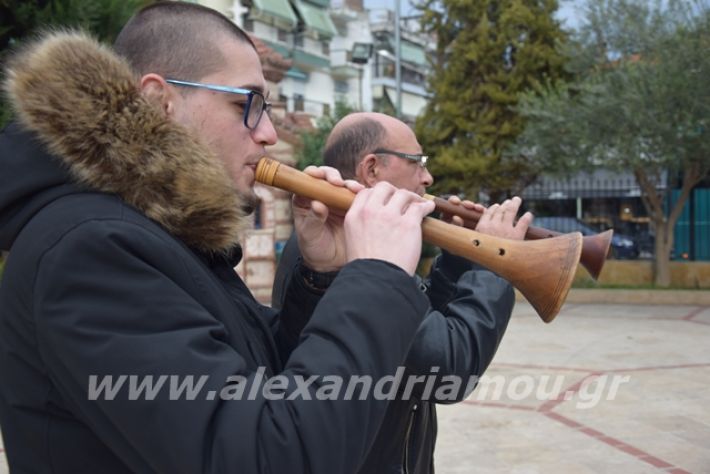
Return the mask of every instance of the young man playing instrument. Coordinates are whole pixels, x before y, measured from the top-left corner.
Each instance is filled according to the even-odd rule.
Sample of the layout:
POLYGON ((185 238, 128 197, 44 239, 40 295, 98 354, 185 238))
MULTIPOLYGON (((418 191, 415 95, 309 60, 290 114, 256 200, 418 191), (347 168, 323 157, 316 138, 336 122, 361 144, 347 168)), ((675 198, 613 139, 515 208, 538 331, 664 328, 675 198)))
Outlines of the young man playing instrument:
MULTIPOLYGON (((19 119, 0 134, 0 250, 10 250, 0 289, 0 422, 10 469, 14 472, 93 473, 340 473, 353 472, 363 461, 389 403, 372 397, 352 403, 339 396, 315 401, 322 375, 383 377, 394 373, 404 359, 429 304, 412 278, 421 246, 421 219, 435 207, 414 194, 385 184, 360 191, 343 227, 321 203, 295 200, 298 232, 305 269, 312 275, 339 269, 339 275, 325 295, 308 287, 302 278, 292 278, 280 314, 258 304, 232 269, 241 256, 239 231, 252 196, 256 162, 276 139, 265 96, 266 85, 257 53, 248 36, 222 15, 191 3, 163 2, 145 8, 127 23, 112 50, 79 33, 51 33, 25 47, 8 66, 5 88, 19 119)), ((311 173, 343 186, 337 173, 321 169, 311 173)))

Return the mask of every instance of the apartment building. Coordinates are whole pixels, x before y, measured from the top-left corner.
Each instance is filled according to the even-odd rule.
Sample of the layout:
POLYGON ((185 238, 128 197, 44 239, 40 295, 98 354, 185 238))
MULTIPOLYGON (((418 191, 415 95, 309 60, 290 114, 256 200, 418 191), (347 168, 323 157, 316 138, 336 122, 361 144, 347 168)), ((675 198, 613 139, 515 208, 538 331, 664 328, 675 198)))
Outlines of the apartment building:
POLYGON ((427 48, 434 47, 432 39, 422 34, 416 17, 400 17, 400 87, 398 91, 396 76, 396 56, 395 13, 387 9, 374 9, 369 11, 369 23, 373 39, 375 54, 371 62, 372 76, 371 83, 374 109, 395 115, 399 96, 401 118, 407 122, 412 123, 424 108, 429 96, 426 90, 426 82, 430 69, 427 59, 427 48))
POLYGON ((427 46, 433 43, 419 32, 416 18, 405 18, 401 20, 400 62, 401 66, 401 88, 397 88, 395 69, 396 50, 394 20, 394 12, 386 9, 365 10, 362 0, 199 0, 200 3, 222 12, 273 50, 291 62, 291 66, 272 92, 273 99, 283 103, 286 112, 303 112, 315 117, 330 113, 337 101, 345 102, 353 108, 366 111, 373 110, 396 114, 397 91, 400 90, 402 118, 412 122, 426 104, 427 46))
POLYGON ((237 24, 271 49, 292 63, 284 76, 271 92, 273 101, 282 103, 287 112, 303 112, 315 117, 330 113, 334 106, 335 84, 331 71, 331 41, 338 33, 329 13, 329 0, 200 0, 198 3, 211 7, 225 14, 237 24))

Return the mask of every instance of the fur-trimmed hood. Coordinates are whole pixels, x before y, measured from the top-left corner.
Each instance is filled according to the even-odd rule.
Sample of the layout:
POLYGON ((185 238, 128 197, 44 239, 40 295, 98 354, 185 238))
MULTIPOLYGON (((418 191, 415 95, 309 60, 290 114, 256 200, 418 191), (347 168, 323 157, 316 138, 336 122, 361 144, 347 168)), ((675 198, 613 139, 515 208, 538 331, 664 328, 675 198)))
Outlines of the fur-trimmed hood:
MULTIPOLYGON (((209 253, 227 251, 236 245, 245 219, 240 200, 222 163, 182 127, 168 119, 159 108, 151 104, 139 94, 137 77, 126 62, 111 50, 84 34, 75 32, 54 32, 22 48, 10 63, 6 71, 5 92, 12 103, 21 127, 34 133, 50 153, 58 157, 75 182, 83 187, 120 196, 125 202, 137 208, 190 246, 209 253)), ((32 199, 34 168, 12 169, 23 164, 13 157, 14 151, 5 147, 0 152, 1 181, 0 186, 0 224, 7 220, 3 214, 17 214, 17 198, 32 199), (13 180, 13 196, 3 195, 2 187, 6 179, 13 180), (29 189, 18 189, 19 184, 29 189)), ((40 188, 47 189, 46 181, 40 188)))

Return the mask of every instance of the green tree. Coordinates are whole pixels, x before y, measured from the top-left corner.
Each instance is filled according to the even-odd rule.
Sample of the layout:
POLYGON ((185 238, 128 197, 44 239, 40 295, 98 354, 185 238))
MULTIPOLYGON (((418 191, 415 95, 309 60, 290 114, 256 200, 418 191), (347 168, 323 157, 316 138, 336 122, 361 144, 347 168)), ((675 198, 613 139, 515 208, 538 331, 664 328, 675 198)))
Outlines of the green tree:
POLYGON ((317 121, 315 130, 300 133, 301 145, 298 149, 296 157, 298 169, 303 169, 308 166, 312 165, 319 166, 323 164, 322 153, 327 138, 333 128, 338 121, 355 110, 347 104, 343 102, 336 102, 334 113, 322 116, 317 121))
MULTIPOLYGON (((81 28, 92 33, 101 41, 112 43, 122 26, 137 9, 156 0, 40 0, 29 2, 25 0, 3 0, 0 4, 0 63, 7 54, 25 39, 32 36, 42 29, 61 27, 81 28)), ((10 110, 3 98, 0 98, 0 126, 4 125, 10 117, 10 110)))
POLYGON ((534 178, 534 172, 524 155, 503 154, 506 149, 523 130, 524 121, 515 108, 524 92, 540 90, 546 82, 556 80, 564 75, 563 56, 558 50, 567 37, 554 15, 558 8, 558 0, 425 0, 421 6, 423 28, 438 37, 429 88, 434 95, 416 124, 417 135, 425 150, 433 155, 431 170, 437 178, 434 188, 435 192, 460 193, 476 196, 479 190, 485 190, 497 200, 504 195, 518 192, 534 178))
POLYGON ((589 3, 584 24, 571 44, 570 63, 577 77, 574 83, 553 85, 542 96, 525 98, 520 109, 529 124, 518 142, 518 149, 537 161, 544 170, 568 175, 583 170, 602 168, 633 173, 640 186, 643 202, 655 230, 655 284, 668 287, 670 281, 669 260, 673 242, 673 230, 691 190, 710 172, 710 90, 707 86, 710 69, 710 13, 701 3, 675 0, 650 5, 646 0, 603 0, 589 3), (672 206, 669 194, 673 188, 681 189, 677 200, 672 206))

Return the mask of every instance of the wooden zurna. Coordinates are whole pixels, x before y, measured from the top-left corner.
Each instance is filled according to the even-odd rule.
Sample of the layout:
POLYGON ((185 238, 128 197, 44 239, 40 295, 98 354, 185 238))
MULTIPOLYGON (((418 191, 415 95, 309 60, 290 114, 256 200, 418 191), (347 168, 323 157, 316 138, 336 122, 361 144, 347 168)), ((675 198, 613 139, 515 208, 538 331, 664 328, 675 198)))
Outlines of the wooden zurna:
MULTIPOLYGON (((543 321, 550 322, 555 318, 564 302, 572 283, 582 250, 582 235, 578 232, 566 234, 540 240, 520 241, 504 239, 484 234, 426 216, 422 223, 422 234, 425 241, 484 266, 506 279, 521 292, 535 309, 543 321)), ((345 188, 332 185, 326 181, 312 177, 302 172, 265 157, 260 160, 256 172, 256 180, 264 184, 282 189, 304 197, 320 201, 331 208, 343 211, 348 210, 356 194, 345 188)))

